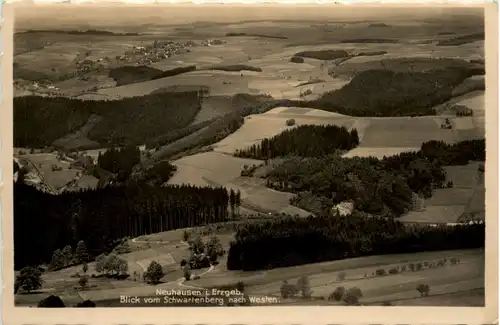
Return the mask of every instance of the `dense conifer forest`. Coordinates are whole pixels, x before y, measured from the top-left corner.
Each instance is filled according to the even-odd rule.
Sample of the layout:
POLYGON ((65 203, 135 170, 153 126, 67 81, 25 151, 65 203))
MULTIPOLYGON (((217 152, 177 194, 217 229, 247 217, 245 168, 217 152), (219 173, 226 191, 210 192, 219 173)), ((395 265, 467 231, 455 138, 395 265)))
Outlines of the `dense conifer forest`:
POLYGON ((182 74, 187 72, 191 72, 196 70, 196 66, 192 65, 191 66, 179 67, 164 71, 146 66, 124 66, 110 69, 108 75, 116 81, 116 85, 119 86, 135 83, 143 82, 177 75, 182 74))
POLYGON ((174 229, 190 227, 198 225, 224 221, 228 219, 229 193, 223 188, 197 187, 184 185, 163 187, 140 184, 121 186, 110 186, 100 189, 75 192, 68 192, 58 195, 47 194, 27 185, 15 183, 14 188, 14 207, 15 215, 14 222, 15 268, 19 269, 27 265, 37 265, 44 262, 49 262, 53 252, 67 245, 75 246, 81 239, 86 243, 90 254, 94 257, 102 253, 112 250, 117 240, 127 236, 134 237, 174 229))
POLYGON ((117 175, 119 180, 123 181, 126 180, 132 171, 134 166, 140 162, 141 153, 138 147, 132 146, 128 146, 121 149, 112 148, 108 150, 101 155, 99 153, 97 164, 98 167, 117 175))
POLYGON ((350 131, 346 128, 333 125, 302 125, 295 128, 287 130, 271 138, 262 140, 260 144, 256 144, 246 149, 236 151, 235 156, 244 158, 263 159, 269 159, 281 156, 292 155, 307 157, 319 157, 333 153, 338 150, 350 150, 354 148, 359 144, 358 131, 354 129, 350 131))
POLYGON ((360 212, 345 218, 333 218, 329 216, 281 219, 258 224, 248 224, 237 232, 228 252, 227 269, 232 270, 239 270, 250 271, 298 265, 378 254, 412 253, 425 251, 476 248, 484 247, 485 233, 485 224, 464 225, 452 227, 442 226, 435 227, 418 225, 408 225, 391 219, 379 218, 366 218, 360 212))
POLYGON ((352 116, 374 116, 387 117, 392 116, 435 115, 434 106, 443 103, 452 98, 452 89, 462 83, 465 79, 474 75, 484 74, 484 68, 455 68, 449 69, 432 70, 425 72, 396 72, 384 69, 376 70, 369 70, 358 73, 349 83, 340 89, 326 93, 316 100, 302 103, 307 107, 316 108, 352 116))
POLYGON ((14 98, 14 147, 22 147, 39 148, 49 146, 56 140, 68 134, 75 132, 85 125, 92 114, 103 117, 90 131, 87 136, 92 140, 99 142, 104 147, 111 145, 120 146, 132 144, 139 145, 143 144, 148 140, 175 129, 179 129, 189 125, 201 108, 201 99, 198 92, 165 93, 108 101, 88 101, 58 97, 27 96, 14 98))
POLYGON ((465 141, 450 145, 439 141, 430 141, 423 144, 419 152, 409 152, 380 159, 374 158, 343 158, 336 154, 329 155, 322 157, 289 157, 282 163, 277 165, 268 174, 268 186, 275 189, 299 194, 292 202, 300 207, 315 213, 329 213, 333 206, 343 201, 352 200, 357 210, 373 214, 387 216, 399 216, 409 211, 412 207, 412 193, 416 193, 425 198, 431 198, 434 189, 446 186, 446 174, 442 166, 453 165, 464 165, 471 161, 485 161, 485 143, 484 139, 480 140, 465 141))

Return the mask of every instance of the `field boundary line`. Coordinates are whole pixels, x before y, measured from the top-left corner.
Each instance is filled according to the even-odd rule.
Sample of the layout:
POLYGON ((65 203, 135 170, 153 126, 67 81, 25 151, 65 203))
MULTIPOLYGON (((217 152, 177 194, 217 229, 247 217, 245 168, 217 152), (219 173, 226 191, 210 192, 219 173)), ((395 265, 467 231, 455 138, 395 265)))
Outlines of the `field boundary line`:
MULTIPOLYGON (((484 289, 484 285, 483 287, 479 287, 474 289, 469 289, 454 291, 442 293, 434 294, 427 297, 416 296, 416 297, 408 298, 394 299, 390 301, 400 301, 411 300, 421 298, 436 297, 448 295, 452 294, 469 292, 480 289, 484 289)), ((389 301, 389 300, 385 299, 387 300, 379 300, 371 302, 370 301, 367 305, 377 304, 389 301)))

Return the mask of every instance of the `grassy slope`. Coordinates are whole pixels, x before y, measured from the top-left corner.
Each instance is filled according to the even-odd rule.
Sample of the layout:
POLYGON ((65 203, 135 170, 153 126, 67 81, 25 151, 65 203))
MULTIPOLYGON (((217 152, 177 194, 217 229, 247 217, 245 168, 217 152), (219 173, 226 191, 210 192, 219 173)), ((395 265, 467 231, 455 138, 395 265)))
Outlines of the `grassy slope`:
MULTIPOLYGON (((334 111, 347 115, 362 116, 383 116, 428 115, 434 115, 432 107, 447 101, 453 96, 453 89, 469 77, 473 75, 484 74, 484 67, 457 60, 448 60, 440 61, 449 65, 439 66, 440 60, 434 62, 426 60, 400 60, 396 61, 388 60, 388 66, 383 63, 383 68, 357 72, 351 82, 339 90, 326 93, 316 100, 309 102, 311 107, 334 111)), ((329 73, 338 77, 338 70, 329 73)))
POLYGON ((437 46, 456 46, 465 44, 478 41, 481 41, 485 39, 485 34, 484 32, 480 32, 478 33, 474 33, 460 36, 444 40, 441 41, 437 43, 437 46))

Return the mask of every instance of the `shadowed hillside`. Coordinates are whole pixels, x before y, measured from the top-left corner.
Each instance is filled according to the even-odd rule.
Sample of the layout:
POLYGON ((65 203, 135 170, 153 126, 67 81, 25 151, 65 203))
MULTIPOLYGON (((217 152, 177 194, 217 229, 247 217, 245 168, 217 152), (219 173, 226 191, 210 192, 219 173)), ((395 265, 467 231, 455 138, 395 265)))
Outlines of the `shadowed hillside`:
POLYGON ((58 97, 54 98, 31 96, 14 98, 14 147, 32 147, 36 148, 50 146, 54 141, 83 127, 93 114, 102 118, 91 129, 87 134, 90 139, 99 143, 103 146, 131 144, 143 144, 146 140, 163 134, 171 130, 185 127, 191 123, 200 109, 200 100, 197 92, 187 92, 183 93, 166 93, 130 98, 114 101, 85 101, 58 97))
POLYGON ((196 66, 192 66, 180 67, 164 71, 156 69, 146 66, 123 66, 125 67, 114 68, 109 71, 109 77, 114 79, 118 86, 158 79, 177 75, 196 70, 196 66))

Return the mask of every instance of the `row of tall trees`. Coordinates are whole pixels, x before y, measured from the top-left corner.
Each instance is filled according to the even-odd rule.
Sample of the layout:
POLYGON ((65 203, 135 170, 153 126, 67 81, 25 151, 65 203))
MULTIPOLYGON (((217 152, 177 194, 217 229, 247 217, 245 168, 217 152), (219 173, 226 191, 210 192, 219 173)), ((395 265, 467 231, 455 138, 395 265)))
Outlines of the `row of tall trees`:
POLYGON ((230 189, 229 196, 229 201, 231 213, 231 215, 233 218, 239 213, 238 209, 241 204, 241 194, 240 190, 235 191, 232 189, 230 189))
POLYGON ((81 264, 89 262, 90 258, 84 241, 80 240, 77 244, 75 251, 73 252, 71 245, 67 245, 62 249, 56 249, 53 254, 49 266, 49 270, 53 271, 74 265, 81 264))
POLYGON ((15 264, 16 270, 25 266, 49 262, 55 250, 70 245, 74 247, 81 239, 85 242, 89 256, 94 257, 102 253, 108 253, 117 245, 117 239, 129 236, 134 237, 168 230, 226 221, 229 217, 230 193, 224 188, 198 187, 185 185, 164 187, 130 183, 126 186, 114 186, 77 192, 69 192, 58 195, 47 194, 27 185, 16 183, 14 187, 14 220, 15 264))
POLYGON ((271 138, 263 139, 259 144, 255 144, 248 148, 236 151, 235 156, 239 157, 259 159, 271 159, 279 156, 294 155, 306 157, 320 157, 334 152, 338 150, 350 150, 356 147, 359 143, 358 133, 356 129, 348 130, 345 126, 340 127, 335 125, 302 125, 295 128, 287 130, 271 138))
POLYGON ((231 244, 228 255, 227 266, 229 270, 241 270, 248 271, 290 266, 378 254, 411 253, 426 251, 477 248, 484 247, 485 235, 485 224, 462 225, 453 227, 444 226, 436 227, 404 224, 393 219, 379 218, 368 218, 358 212, 348 218, 332 218, 328 216, 301 218, 292 218, 271 220, 264 223, 248 224, 238 230, 235 236, 235 241, 231 244))

